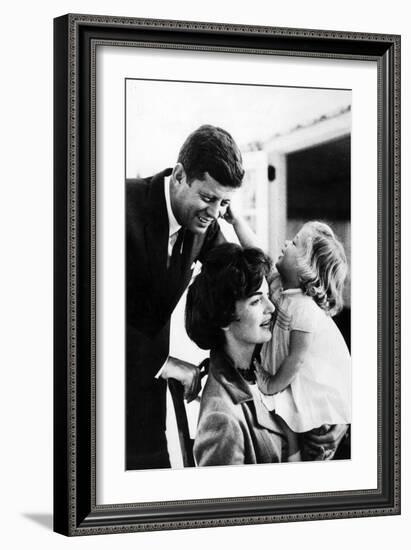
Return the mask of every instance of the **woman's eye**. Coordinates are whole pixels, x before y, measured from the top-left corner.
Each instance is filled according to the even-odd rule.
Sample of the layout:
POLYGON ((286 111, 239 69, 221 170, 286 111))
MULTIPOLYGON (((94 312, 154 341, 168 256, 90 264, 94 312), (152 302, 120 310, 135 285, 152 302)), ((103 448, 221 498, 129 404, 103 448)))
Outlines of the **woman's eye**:
POLYGON ((203 201, 208 203, 212 201, 211 200, 209 197, 203 196, 202 195, 202 199, 203 201))

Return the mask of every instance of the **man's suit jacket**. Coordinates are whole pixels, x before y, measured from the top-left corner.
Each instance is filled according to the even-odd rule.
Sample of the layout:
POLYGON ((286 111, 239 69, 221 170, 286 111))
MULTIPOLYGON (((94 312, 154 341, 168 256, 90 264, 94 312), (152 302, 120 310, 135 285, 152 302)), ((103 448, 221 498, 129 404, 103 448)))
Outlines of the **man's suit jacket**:
POLYGON ((164 192, 164 178, 171 175, 172 170, 168 169, 150 178, 128 181, 126 191, 126 221, 127 227, 126 248, 127 280, 126 284, 127 350, 127 369, 132 379, 136 378, 135 383, 140 385, 152 379, 167 357, 169 349, 169 322, 171 314, 188 284, 192 274, 192 264, 197 260, 202 261, 211 248, 224 241, 217 222, 213 223, 205 234, 196 234, 186 231, 183 245, 181 277, 171 282, 167 270, 167 263, 169 232, 169 225, 164 192))

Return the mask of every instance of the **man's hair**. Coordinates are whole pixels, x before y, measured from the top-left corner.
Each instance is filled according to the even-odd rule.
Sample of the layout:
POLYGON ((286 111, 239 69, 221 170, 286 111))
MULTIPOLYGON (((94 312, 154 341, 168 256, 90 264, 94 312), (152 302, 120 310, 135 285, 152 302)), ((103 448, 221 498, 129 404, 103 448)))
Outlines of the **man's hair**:
POLYGON ((255 248, 243 248, 233 243, 224 243, 211 250, 207 256, 200 273, 188 289, 185 313, 185 322, 187 333, 192 340, 202 349, 214 349, 222 346, 224 342, 224 334, 221 329, 227 326, 236 319, 236 302, 248 298, 259 289, 264 279, 269 273, 271 269, 271 262, 261 249, 255 248))
POLYGON ((180 150, 178 157, 178 162, 182 164, 186 173, 189 183, 195 179, 203 180, 206 172, 222 186, 237 188, 241 186, 244 173, 241 154, 239 149, 232 137, 228 132, 221 128, 210 125, 202 125, 188 136, 180 150))
POLYGON ((344 249, 332 230, 327 224, 316 221, 306 222, 302 229, 304 254, 298 259, 299 267, 298 274, 300 283, 303 290, 307 295, 311 296, 324 311, 332 317, 343 308, 343 289, 348 270, 348 265, 344 249))

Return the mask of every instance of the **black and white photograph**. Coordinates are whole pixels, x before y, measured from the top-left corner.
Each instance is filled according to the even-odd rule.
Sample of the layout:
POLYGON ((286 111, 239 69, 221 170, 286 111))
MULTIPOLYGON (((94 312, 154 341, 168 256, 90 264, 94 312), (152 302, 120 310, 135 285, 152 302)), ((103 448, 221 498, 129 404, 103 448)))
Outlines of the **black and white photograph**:
POLYGON ((350 460, 351 454, 352 396, 351 355, 351 136, 352 90, 126 78, 125 83, 125 262, 126 282, 125 297, 126 326, 125 345, 125 470, 133 470, 277 463, 308 461, 350 460))
POLYGON ((54 481, 56 531, 68 536, 346 518, 399 514, 399 321, 398 209, 399 205, 398 36, 143 19, 69 14, 55 19, 55 304, 54 481))
POLYGON ((409 181, 411 122, 407 90, 411 90, 411 35, 407 4, 401 0, 386 3, 318 0, 232 2, 179 0, 95 0, 24 2, 5 2, 2 33, 2 270, 2 364, 1 542, 4 549, 79 550, 252 550, 258 545, 309 550, 328 545, 334 550, 356 549, 363 541, 374 550, 406 548, 411 525, 409 469, 411 408, 408 404, 411 294, 406 287, 410 265, 411 197, 409 181))

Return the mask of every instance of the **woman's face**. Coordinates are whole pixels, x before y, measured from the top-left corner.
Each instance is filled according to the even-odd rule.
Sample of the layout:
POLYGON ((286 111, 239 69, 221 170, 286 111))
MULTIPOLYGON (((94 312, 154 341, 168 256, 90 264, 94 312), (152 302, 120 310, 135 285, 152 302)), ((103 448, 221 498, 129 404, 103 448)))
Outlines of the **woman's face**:
POLYGON ((286 241, 279 257, 275 265, 280 274, 286 278, 290 279, 294 279, 298 277, 298 258, 303 253, 305 248, 306 232, 303 227, 296 235, 292 241, 286 241))
POLYGON ((236 320, 231 322, 229 326, 225 328, 226 336, 231 340, 235 341, 239 344, 257 344, 266 342, 270 340, 272 335, 271 324, 274 307, 268 296, 268 285, 265 277, 260 287, 252 296, 236 302, 236 320))

